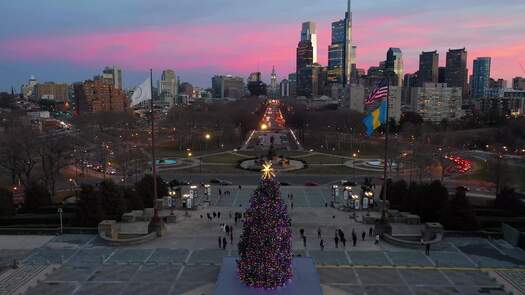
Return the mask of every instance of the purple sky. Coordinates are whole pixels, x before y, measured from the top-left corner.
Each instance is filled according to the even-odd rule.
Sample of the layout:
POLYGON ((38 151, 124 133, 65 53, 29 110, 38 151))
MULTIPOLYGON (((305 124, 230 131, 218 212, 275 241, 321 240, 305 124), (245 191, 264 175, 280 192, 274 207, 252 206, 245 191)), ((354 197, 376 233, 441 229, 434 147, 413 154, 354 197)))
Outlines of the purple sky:
MULTIPOLYGON (((182 80, 206 87, 210 85, 211 76, 215 74, 233 74, 247 77, 250 72, 260 70, 266 78, 275 64, 280 79, 295 69, 295 51, 302 21, 313 21, 318 23, 319 61, 326 65, 327 47, 330 40, 330 23, 344 17, 346 0, 273 0, 257 1, 235 0, 151 0, 97 0, 83 1, 61 0, 19 0, 0 2, 0 9, 3 13, 0 29, 0 90, 9 90, 12 84, 17 89, 33 73, 41 81, 58 81, 71 82, 85 80, 100 72, 105 65, 116 64, 124 70, 125 87, 133 87, 147 76, 149 68, 154 68, 157 78, 163 68, 174 68, 182 80)), ((354 42, 358 47, 357 59, 358 67, 366 69, 384 59, 388 47, 400 47, 404 54, 406 73, 417 70, 418 54, 423 50, 440 50, 440 63, 444 65, 446 49, 468 47, 470 69, 474 57, 492 56, 492 77, 509 79, 518 75, 525 76, 519 65, 520 61, 525 67, 525 0, 463 0, 459 1, 383 0, 370 1, 353 0, 354 24, 354 42)))

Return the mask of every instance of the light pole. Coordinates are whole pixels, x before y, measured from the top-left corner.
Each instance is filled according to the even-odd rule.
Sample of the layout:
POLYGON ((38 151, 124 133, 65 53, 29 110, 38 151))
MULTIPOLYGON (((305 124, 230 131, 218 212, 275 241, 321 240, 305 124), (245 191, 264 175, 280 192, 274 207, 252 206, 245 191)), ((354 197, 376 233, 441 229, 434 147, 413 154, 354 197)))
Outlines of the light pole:
POLYGON ((354 153, 352 155, 352 180, 355 180, 355 162, 357 155, 358 154, 354 153))
POLYGON ((60 223, 60 233, 62 236, 63 232, 63 220, 62 218, 63 210, 62 208, 58 208, 58 211, 60 223))
POLYGON ((207 153, 208 150, 208 142, 211 138, 211 134, 207 133, 204 135, 205 141, 205 149, 207 153))

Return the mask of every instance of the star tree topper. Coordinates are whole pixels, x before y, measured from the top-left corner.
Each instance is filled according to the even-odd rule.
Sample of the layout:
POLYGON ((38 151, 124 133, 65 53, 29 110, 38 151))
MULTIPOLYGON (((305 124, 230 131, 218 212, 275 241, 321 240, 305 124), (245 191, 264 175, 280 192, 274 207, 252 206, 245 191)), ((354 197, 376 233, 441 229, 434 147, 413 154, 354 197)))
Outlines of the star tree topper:
POLYGON ((272 163, 268 161, 266 161, 263 165, 263 167, 261 171, 262 173, 262 177, 260 177, 264 180, 272 179, 275 177, 275 173, 273 168, 272 167, 272 163))

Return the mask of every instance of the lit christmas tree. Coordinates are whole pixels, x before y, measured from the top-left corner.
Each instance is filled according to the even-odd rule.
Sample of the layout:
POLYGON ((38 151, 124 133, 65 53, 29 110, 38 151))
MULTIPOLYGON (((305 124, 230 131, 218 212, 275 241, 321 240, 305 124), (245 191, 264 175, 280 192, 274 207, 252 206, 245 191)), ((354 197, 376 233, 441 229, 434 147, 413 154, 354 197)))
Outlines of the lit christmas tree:
POLYGON ((275 175, 270 162, 263 165, 261 184, 255 191, 246 214, 242 233, 239 244, 239 251, 238 270, 241 281, 250 287, 269 289, 281 287, 288 283, 292 277, 292 249, 290 221, 285 203, 280 199, 279 183, 274 179, 275 175))

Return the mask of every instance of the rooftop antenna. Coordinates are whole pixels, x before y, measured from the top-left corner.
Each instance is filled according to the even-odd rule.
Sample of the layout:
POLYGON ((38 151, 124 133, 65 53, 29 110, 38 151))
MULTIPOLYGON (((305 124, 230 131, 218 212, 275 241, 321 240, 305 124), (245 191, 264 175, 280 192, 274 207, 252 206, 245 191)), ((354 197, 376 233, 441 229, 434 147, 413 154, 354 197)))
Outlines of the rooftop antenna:
POLYGON ((519 64, 523 73, 525 74, 525 69, 521 62, 519 64))

